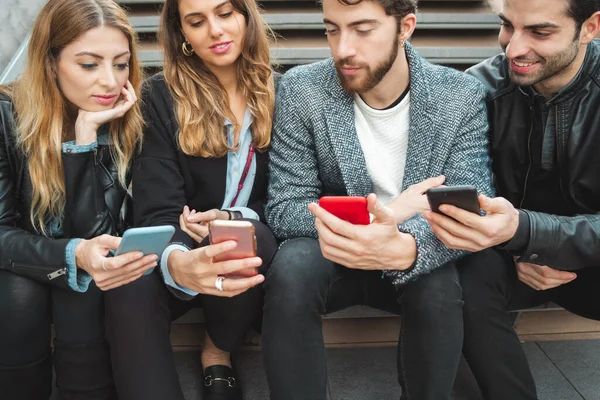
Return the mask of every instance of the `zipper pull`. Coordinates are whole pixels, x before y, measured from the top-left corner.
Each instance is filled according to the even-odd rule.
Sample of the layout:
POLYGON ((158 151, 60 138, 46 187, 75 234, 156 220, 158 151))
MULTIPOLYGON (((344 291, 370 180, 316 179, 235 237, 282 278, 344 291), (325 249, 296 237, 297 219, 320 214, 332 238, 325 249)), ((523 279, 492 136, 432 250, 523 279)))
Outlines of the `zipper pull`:
POLYGON ((92 151, 94 155, 94 164, 97 165, 98 165, 98 160, 97 156, 98 152, 97 146, 96 148, 93 148, 92 151))
POLYGON ((56 271, 47 275, 47 276, 49 280, 53 280, 61 276, 66 275, 66 268, 64 268, 56 271))

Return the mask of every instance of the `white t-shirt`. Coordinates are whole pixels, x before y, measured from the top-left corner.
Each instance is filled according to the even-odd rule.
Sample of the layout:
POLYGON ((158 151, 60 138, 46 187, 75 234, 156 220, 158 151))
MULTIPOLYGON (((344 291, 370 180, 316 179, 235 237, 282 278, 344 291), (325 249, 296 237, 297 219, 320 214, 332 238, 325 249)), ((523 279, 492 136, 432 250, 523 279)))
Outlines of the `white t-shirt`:
POLYGON ((383 110, 373 109, 362 100, 357 93, 354 97, 355 125, 357 133, 364 155, 368 172, 374 187, 374 192, 383 204, 387 204, 398 196, 401 192, 407 154, 410 113, 410 92, 408 92, 400 103, 389 109, 383 110))

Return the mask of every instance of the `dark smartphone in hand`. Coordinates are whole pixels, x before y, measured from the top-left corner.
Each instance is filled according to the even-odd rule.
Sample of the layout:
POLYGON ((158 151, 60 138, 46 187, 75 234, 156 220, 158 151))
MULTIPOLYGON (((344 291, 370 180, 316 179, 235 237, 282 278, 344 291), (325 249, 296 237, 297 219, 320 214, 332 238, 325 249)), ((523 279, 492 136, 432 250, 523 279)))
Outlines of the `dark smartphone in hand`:
POLYGON ((440 205, 445 204, 451 205, 480 215, 481 211, 479 204, 477 189, 471 186, 456 186, 452 187, 440 187, 429 189, 426 193, 430 207, 433 212, 440 213, 439 209, 440 205))

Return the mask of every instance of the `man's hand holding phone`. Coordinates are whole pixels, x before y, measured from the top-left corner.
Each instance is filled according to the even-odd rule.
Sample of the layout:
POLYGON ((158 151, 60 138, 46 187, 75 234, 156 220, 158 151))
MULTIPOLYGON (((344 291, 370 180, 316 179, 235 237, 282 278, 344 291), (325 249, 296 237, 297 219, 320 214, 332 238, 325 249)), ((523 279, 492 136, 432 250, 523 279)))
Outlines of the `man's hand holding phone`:
POLYGON ((315 217, 315 224, 319 237, 319 241, 322 253, 325 258, 348 268, 370 270, 405 270, 412 266, 416 258, 417 249, 415 239, 409 234, 401 233, 398 229, 393 211, 379 202, 374 194, 370 194, 367 198, 367 211, 375 216, 370 225, 355 225, 339 218, 314 203, 309 205, 309 210, 315 217))
POLYGON ((236 241, 230 240, 221 243, 209 245, 186 252, 178 250, 171 252, 168 259, 168 269, 175 282, 181 286, 199 293, 224 297, 233 297, 263 282, 265 277, 259 274, 248 278, 221 279, 221 290, 218 290, 216 281, 226 275, 232 275, 244 270, 258 267, 263 263, 260 257, 254 257, 242 259, 213 262, 214 258, 224 253, 234 250, 238 246, 236 241))
POLYGON ((430 211, 423 214, 430 225, 433 233, 449 248, 474 252, 499 245, 512 239, 517 231, 519 220, 519 213, 509 201, 501 197, 489 198, 483 195, 478 195, 479 207, 487 213, 483 216, 445 203, 439 207, 440 214, 430 211))
POLYGON ((121 238, 108 235, 102 235, 90 240, 84 240, 80 241, 75 250, 75 255, 77 267, 87 272, 93 279, 98 287, 104 291, 112 289, 129 283, 141 277, 144 273, 157 265, 157 255, 152 254, 145 256, 139 251, 130 252, 114 257, 107 257, 111 250, 117 250, 121 241, 121 238))

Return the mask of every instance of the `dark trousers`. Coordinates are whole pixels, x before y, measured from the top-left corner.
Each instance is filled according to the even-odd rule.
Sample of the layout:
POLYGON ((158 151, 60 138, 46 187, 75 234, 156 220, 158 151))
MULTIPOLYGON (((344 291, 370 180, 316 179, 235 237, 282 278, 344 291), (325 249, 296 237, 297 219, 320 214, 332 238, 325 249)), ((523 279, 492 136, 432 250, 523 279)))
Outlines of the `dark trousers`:
POLYGON ((353 305, 362 304, 390 311, 402 310, 402 325, 397 352, 398 379, 403 389, 403 399, 423 400, 450 399, 460 357, 463 339, 462 300, 457 271, 453 264, 442 266, 434 272, 406 285, 398 292, 388 279, 382 279, 382 271, 365 271, 348 269, 323 258, 318 241, 307 237, 286 241, 278 251, 266 276, 262 339, 264 360, 272 400, 324 400, 326 396, 327 378, 326 355, 322 330, 322 315, 353 305))
MULTIPOLYGON (((157 271, 128 285, 106 292, 106 314, 107 334, 111 348, 115 381, 119 398, 129 400, 184 400, 176 369, 170 339, 170 331, 171 321, 179 317, 193 307, 199 306, 203 307, 205 328, 210 337, 219 349, 230 352, 240 344, 251 325, 256 319, 262 307, 263 297, 262 287, 255 287, 233 298, 199 295, 189 302, 177 299, 166 288, 157 271)), ((275 240, 269 229, 262 223, 253 221, 257 239, 257 255, 262 258, 261 274, 266 271, 277 248, 275 240)), ((207 240, 200 245, 207 245, 207 240)))
POLYGON ((48 400, 52 391, 52 364, 56 371, 58 398, 62 400, 100 400, 115 399, 108 349, 104 339, 103 317, 104 313, 102 293, 92 282, 87 293, 79 293, 43 284, 0 269, 0 398, 14 400, 48 400), (51 322, 55 325, 54 355, 51 352, 51 322))
POLYGON ((572 312, 585 317, 600 320, 600 268, 588 268, 576 271, 578 278, 568 284, 544 291, 537 291, 518 280, 515 266, 511 256, 504 252, 494 249, 488 249, 465 258, 458 265, 465 304, 464 309, 465 337, 464 354, 477 380, 485 400, 506 400, 537 399, 536 388, 524 353, 518 337, 513 328, 509 310, 513 310, 531 307, 552 301, 572 312))

